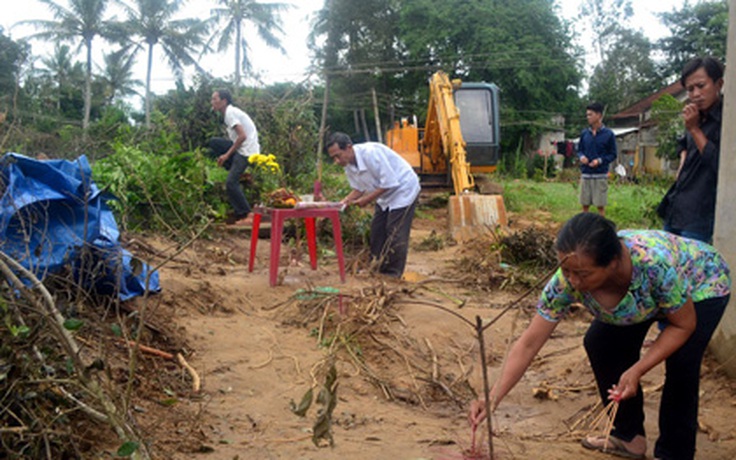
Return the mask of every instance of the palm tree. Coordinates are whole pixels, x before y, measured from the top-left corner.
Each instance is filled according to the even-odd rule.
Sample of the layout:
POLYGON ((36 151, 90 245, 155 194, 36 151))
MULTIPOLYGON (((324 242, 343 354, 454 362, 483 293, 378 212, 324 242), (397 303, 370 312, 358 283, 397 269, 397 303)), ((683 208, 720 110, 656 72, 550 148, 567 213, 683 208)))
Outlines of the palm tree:
POLYGON ((57 112, 61 113, 61 106, 64 93, 68 90, 69 84, 72 81, 74 73, 79 70, 80 63, 75 64, 72 58, 72 54, 69 46, 57 44, 52 55, 48 57, 41 59, 44 68, 39 71, 39 74, 49 80, 56 89, 56 106, 57 112))
POLYGON ((137 44, 137 50, 147 47, 147 69, 145 87, 145 112, 146 126, 150 128, 151 96, 150 86, 153 62, 153 54, 155 45, 160 44, 169 66, 180 79, 183 73, 183 65, 194 65, 200 72, 204 72, 198 64, 194 57, 203 43, 207 28, 206 23, 199 19, 172 19, 184 3, 180 0, 133 0, 134 6, 125 5, 128 17, 121 30, 129 40, 140 40, 137 44))
POLYGON ((250 23, 255 26, 259 37, 269 46, 282 52, 286 52, 274 32, 282 34, 280 13, 290 8, 292 5, 284 3, 260 3, 254 0, 217 0, 221 7, 212 9, 210 21, 217 28, 207 43, 207 48, 212 42, 217 41, 217 52, 226 51, 233 43, 233 37, 235 42, 235 84, 237 88, 240 84, 241 69, 247 72, 251 66, 248 57, 249 48, 243 33, 244 23, 250 23))
POLYGON ((134 55, 127 47, 123 49, 113 52, 104 56, 105 67, 101 69, 101 79, 105 87, 105 97, 108 104, 117 98, 124 98, 128 96, 140 95, 137 88, 143 86, 143 82, 133 77, 134 55))
POLYGON ((97 35, 105 37, 110 23, 104 19, 104 14, 108 4, 109 0, 67 0, 68 8, 53 0, 38 0, 42 3, 46 4, 53 13, 55 20, 35 20, 23 22, 45 30, 31 36, 35 38, 68 42, 75 42, 81 38, 80 47, 84 45, 86 52, 86 69, 84 95, 84 109, 83 128, 86 134, 89 123, 91 104, 92 47, 93 40, 97 35))

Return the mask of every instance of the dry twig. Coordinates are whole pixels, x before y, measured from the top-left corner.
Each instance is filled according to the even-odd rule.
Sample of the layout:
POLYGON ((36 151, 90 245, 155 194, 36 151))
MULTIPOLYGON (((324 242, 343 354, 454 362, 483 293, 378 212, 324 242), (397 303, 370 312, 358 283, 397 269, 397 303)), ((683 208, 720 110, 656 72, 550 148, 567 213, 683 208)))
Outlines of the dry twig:
POLYGON ((200 390, 200 378, 198 374, 194 368, 190 365, 187 362, 181 353, 177 353, 176 358, 179 363, 190 375, 192 379, 192 391, 197 394, 200 390))

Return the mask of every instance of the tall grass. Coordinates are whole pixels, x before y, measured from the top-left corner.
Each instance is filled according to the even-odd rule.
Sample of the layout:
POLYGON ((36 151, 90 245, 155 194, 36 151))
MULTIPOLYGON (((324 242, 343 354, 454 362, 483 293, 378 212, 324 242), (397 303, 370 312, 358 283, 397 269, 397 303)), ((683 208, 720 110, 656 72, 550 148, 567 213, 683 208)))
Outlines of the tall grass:
MULTIPOLYGON (((581 211, 578 196, 579 190, 577 182, 540 182, 527 179, 516 179, 496 178, 504 187, 504 199, 507 210, 514 213, 532 215, 543 224, 547 221, 557 223, 564 222, 581 211)), ((664 184, 638 184, 630 182, 609 182, 608 205, 606 209, 606 216, 617 224, 618 228, 661 228, 662 224, 654 210, 666 191, 664 184)))

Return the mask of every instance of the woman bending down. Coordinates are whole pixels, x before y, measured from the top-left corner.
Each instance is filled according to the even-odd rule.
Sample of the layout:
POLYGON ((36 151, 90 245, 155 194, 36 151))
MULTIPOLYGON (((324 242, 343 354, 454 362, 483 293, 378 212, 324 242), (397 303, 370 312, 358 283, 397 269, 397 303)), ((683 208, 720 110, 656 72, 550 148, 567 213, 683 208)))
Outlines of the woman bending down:
MULTIPOLYGON (((619 400, 620 404, 607 446, 604 437, 590 436, 583 440, 583 446, 631 458, 645 458, 647 444, 644 428, 643 397, 640 378, 663 360, 667 369, 659 415, 659 436, 654 448, 654 458, 664 460, 693 460, 695 453, 701 360, 708 343, 724 312, 730 296, 730 271, 723 258, 713 247, 698 241, 655 230, 623 230, 617 233, 613 223, 597 214, 583 213, 575 216, 562 227, 555 244, 561 267, 544 288, 531 323, 512 347, 501 375, 491 391, 491 408, 495 408, 520 379, 536 355, 574 303, 582 303, 594 318, 583 340, 604 406, 610 398, 619 400), (667 325, 642 356, 642 344, 652 322, 663 321, 667 325)), ((474 401, 469 416, 471 423, 478 424, 485 418, 485 403, 474 401)))

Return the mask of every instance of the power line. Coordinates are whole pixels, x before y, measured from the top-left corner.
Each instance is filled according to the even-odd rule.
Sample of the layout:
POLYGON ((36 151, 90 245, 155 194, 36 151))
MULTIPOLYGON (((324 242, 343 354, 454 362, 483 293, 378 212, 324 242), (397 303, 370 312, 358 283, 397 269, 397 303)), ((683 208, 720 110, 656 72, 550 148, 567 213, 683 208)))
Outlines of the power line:
MULTIPOLYGON (((497 61, 504 60, 515 62, 536 61, 540 59, 537 51, 532 49, 527 50, 507 50, 501 51, 495 50, 479 53, 468 53, 446 54, 433 58, 438 61, 460 61, 473 60, 479 58, 492 58, 497 61)), ((429 58, 421 57, 408 59, 402 58, 386 60, 381 60, 354 62, 349 64, 357 70, 370 69, 389 65, 392 66, 415 67, 426 62, 429 58)), ((569 53, 560 57, 566 59, 578 59, 587 53, 569 53)), ((327 67, 326 71, 335 70, 339 70, 344 66, 327 67)))

